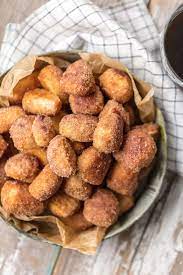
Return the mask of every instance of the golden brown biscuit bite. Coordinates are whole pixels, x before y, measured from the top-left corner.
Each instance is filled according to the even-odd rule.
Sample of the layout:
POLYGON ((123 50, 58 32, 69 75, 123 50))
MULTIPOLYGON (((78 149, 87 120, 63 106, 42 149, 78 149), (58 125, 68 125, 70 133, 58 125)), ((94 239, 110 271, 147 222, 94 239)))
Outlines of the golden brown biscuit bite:
POLYGON ((98 189, 96 193, 89 199, 86 200, 84 204, 84 208, 83 213, 85 218, 90 222, 95 225, 103 227, 108 227, 115 223, 118 217, 119 213, 119 203, 117 199, 114 194, 110 191, 106 189, 98 189))
POLYGON ((139 172, 142 168, 147 167, 149 166, 154 158, 157 151, 156 143, 155 142, 153 138, 147 133, 143 130, 139 128, 129 131, 126 135, 122 149, 118 152, 114 153, 114 156, 117 161, 119 161, 123 162, 126 167, 135 173, 135 172, 139 172))
POLYGON ((40 201, 44 201, 46 200, 55 194, 60 187, 60 186, 62 182, 62 178, 60 178, 51 170, 49 165, 47 164, 43 169, 32 182, 29 186, 29 191, 32 196, 36 199, 40 201))
POLYGON ((64 223, 73 229, 73 230, 78 231, 83 231, 93 226, 93 224, 86 220, 82 212, 80 210, 80 212, 73 214, 75 215, 69 216, 63 219, 64 223))
POLYGON ((63 74, 61 81, 61 83, 62 91, 70 95, 84 96, 88 95, 92 93, 95 86, 95 81, 90 67, 84 60, 80 59, 69 65, 66 70, 63 74))
POLYGON ((37 89, 39 88, 32 90, 31 90, 25 93, 25 94, 22 101, 22 105, 24 110, 29 113, 36 114, 52 116, 56 115, 60 110, 62 105, 62 104, 58 96, 54 94, 47 90, 43 89, 37 89))
POLYGON ((51 212, 54 215, 60 217, 67 217, 72 215, 78 211, 80 207, 80 201, 74 198, 73 198, 66 194, 61 192, 59 193, 58 193, 51 198, 50 199, 48 204, 48 208, 51 212))
POLYGON ((26 115, 23 116, 18 118, 12 125, 10 129, 10 135, 13 141, 14 145, 17 149, 21 151, 24 150, 36 148, 38 147, 34 139, 32 132, 32 125, 35 118, 35 116, 29 115, 30 116, 26 115))
POLYGON ((119 115, 123 120, 125 124, 125 128, 126 126, 127 130, 129 130, 130 124, 130 118, 128 113, 123 106, 123 105, 112 99, 113 100, 108 100, 105 105, 102 111, 99 115, 99 120, 102 116, 103 117, 110 115, 111 113, 115 113, 119 115))
POLYGON ((115 162, 111 168, 107 177, 107 187, 112 190, 120 194, 128 196, 132 196, 136 190, 138 186, 138 173, 136 173, 130 170, 125 166, 123 162, 115 162))
POLYGON ((102 111, 104 104, 104 98, 98 86, 96 86, 96 90, 93 94, 86 96, 85 97, 81 96, 70 95, 69 100, 70 105, 73 113, 77 114, 81 113, 82 114, 96 115, 102 111))
POLYGON ((41 86, 39 81, 38 78, 38 71, 34 71, 34 72, 20 80, 19 81, 15 87, 14 87, 13 91, 13 95, 9 97, 9 100, 11 104, 20 104, 25 93, 26 92, 29 90, 32 90, 41 86))
POLYGON ((133 89, 131 80, 127 73, 124 72, 124 71, 113 68, 108 68, 99 78, 101 87, 109 98, 113 99, 121 103, 125 103, 129 101, 133 96, 133 89))
POLYGON ((100 185, 103 181, 106 175, 111 163, 111 157, 109 154, 105 154, 98 151, 98 150, 91 146, 82 152, 82 153, 78 158, 78 169, 82 179, 87 182, 93 185, 100 185))
POLYGON ((38 78, 41 84, 45 89, 50 91, 61 99, 62 103, 67 103, 68 101, 68 94, 62 92, 61 87, 60 81, 62 77, 63 73, 63 72, 58 66, 52 65, 47 65, 47 66, 43 68, 40 72, 38 76, 38 78))
POLYGON ((39 164, 38 159, 34 156, 29 154, 23 153, 19 153, 9 158, 6 163, 5 168, 6 175, 11 178, 22 181, 30 183, 37 175, 39 171, 39 164))
POLYGON ((93 146, 99 150, 100 152, 109 153, 114 152, 119 150, 121 146, 123 140, 123 136, 124 122, 122 115, 123 110, 119 104, 111 101, 111 102, 107 103, 100 115, 99 117, 99 121, 93 135, 93 146), (111 105, 117 105, 117 107, 113 106, 111 105))
POLYGON ((50 117, 46 116, 39 115, 37 116, 36 116, 32 125, 32 131, 36 144, 41 147, 47 147, 49 143, 53 138, 56 134, 53 123, 50 117))
POLYGON ((93 134, 95 129, 97 125, 97 121, 98 121, 97 117, 91 116, 92 115, 74 114, 70 114, 63 117, 59 125, 59 130, 61 135, 66 137, 73 141, 86 142, 91 142, 93 139, 93 134))
POLYGON ((59 135, 58 135, 52 139, 47 149, 47 157, 50 167, 54 173, 61 177, 68 177, 75 173, 76 171, 76 155, 68 139, 59 135))
POLYGON ((13 123, 14 121, 15 123, 16 119, 24 115, 25 115, 25 113, 21 107, 17 106, 12 106, 8 107, 4 107, 0 108, 0 131, 1 135, 3 133, 8 132, 13 123))
POLYGON ((91 196, 92 192, 92 186, 88 183, 83 181, 79 175, 77 174, 74 175, 70 177, 71 178, 66 179, 64 186, 64 192, 72 197, 73 197, 82 201, 86 200, 87 199, 91 196))
POLYGON ((21 183, 17 181, 9 180, 10 181, 6 181, 2 188, 1 193, 1 202, 3 207, 6 211, 7 213, 16 215, 17 216, 33 216, 40 215, 44 210, 44 203, 40 202, 33 197, 31 195, 28 190, 28 185, 24 183, 21 183))

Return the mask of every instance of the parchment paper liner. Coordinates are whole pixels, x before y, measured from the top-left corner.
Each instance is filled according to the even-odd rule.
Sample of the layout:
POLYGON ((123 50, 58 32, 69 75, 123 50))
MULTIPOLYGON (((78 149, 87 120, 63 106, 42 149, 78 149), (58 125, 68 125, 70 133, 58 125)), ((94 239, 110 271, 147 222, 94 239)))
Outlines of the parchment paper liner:
MULTIPOLYGON (((128 69, 124 65, 101 54, 95 53, 73 52, 56 52, 52 53, 49 53, 43 56, 27 56, 19 62, 8 72, 0 78, 1 83, 0 92, 0 106, 9 106, 8 98, 13 95, 13 89, 19 80, 32 73, 35 69, 39 69, 48 64, 55 64, 62 68, 66 68, 69 63, 81 58, 85 60, 90 64, 95 75, 99 74, 109 67, 121 69, 128 73, 132 81, 134 93, 134 100, 139 112, 140 117, 143 122, 147 122, 154 121, 155 117, 155 108, 153 100, 154 91, 152 87, 131 74, 128 69)), ((105 228, 97 227, 95 226, 87 230, 80 232, 75 232, 62 221, 54 216, 49 215, 36 217, 19 217, 9 216, 1 206, 0 209, 0 215, 6 222, 12 225, 18 230, 34 238, 60 245, 66 248, 74 249, 86 254, 94 254, 101 241, 104 237, 106 232, 105 228)), ((143 208, 140 201, 140 207, 138 207, 139 200, 131 211, 120 218, 118 222, 113 226, 112 226, 105 237, 109 237, 118 233, 127 228, 143 215, 153 202, 158 195, 166 169, 166 136, 163 118, 159 110, 156 116, 161 127, 162 136, 158 157, 161 162, 158 169, 154 169, 154 176, 151 176, 149 185, 151 183, 155 185, 157 189, 153 196, 152 195, 147 195, 147 190, 140 196, 144 198, 145 206, 143 208), (147 204, 147 198, 150 198, 147 204)))

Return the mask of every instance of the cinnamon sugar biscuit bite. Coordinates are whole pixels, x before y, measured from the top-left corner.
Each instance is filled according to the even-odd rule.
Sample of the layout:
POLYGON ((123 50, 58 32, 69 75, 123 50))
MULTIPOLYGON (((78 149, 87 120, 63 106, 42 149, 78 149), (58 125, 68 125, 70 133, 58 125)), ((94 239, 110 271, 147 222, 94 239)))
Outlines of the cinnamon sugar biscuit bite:
POLYGON ((103 117, 110 115, 111 113, 115 113, 117 114, 123 119, 124 123, 125 130, 128 131, 130 128, 130 116, 128 112, 125 109, 122 104, 121 104, 114 100, 108 100, 103 109, 99 115, 99 120, 102 116, 103 117))
POLYGON ((58 96, 54 94, 47 90, 43 89, 37 89, 39 88, 32 90, 31 90, 25 93, 25 94, 22 101, 22 106, 25 111, 29 113, 36 114, 52 116, 56 115, 60 110, 62 105, 62 104, 58 96))
POLYGON ((71 178, 66 179, 64 186, 64 190, 66 194, 70 195, 70 196, 80 200, 83 201, 90 197, 92 193, 92 186, 88 183, 83 181, 79 175, 77 174, 74 175, 70 177, 71 178))
POLYGON ((38 159, 34 156, 29 154, 23 153, 19 153, 9 158, 6 163, 5 168, 6 175, 11 178, 22 181, 30 183, 37 175, 39 171, 39 164, 38 159))
POLYGON ((62 178, 60 178, 50 169, 49 165, 46 165, 43 169, 32 182, 29 186, 29 191, 31 195, 35 198, 40 201, 44 201, 46 200, 55 194, 58 190, 62 182, 62 178))
POLYGON ((54 173, 61 177, 69 177, 76 172, 76 155, 68 139, 59 135, 58 135, 52 139, 47 149, 47 157, 50 167, 54 173))
POLYGON ((99 121, 93 135, 93 146, 99 150, 100 152, 109 153, 113 152, 118 151, 122 143, 123 139, 124 120, 123 117, 126 112, 117 102, 113 101, 109 101, 105 106, 99 117, 99 121))
POLYGON ((59 97, 61 100, 63 104, 68 103, 68 94, 62 92, 61 85, 61 83, 60 83, 63 73, 63 72, 58 66, 52 65, 47 65, 47 66, 43 68, 40 72, 38 76, 38 78, 42 86, 47 90, 48 90, 59 97))
POLYGON ((70 114, 63 117, 59 125, 59 130, 61 135, 66 137, 73 141, 86 142, 91 142, 93 139, 93 134, 95 129, 97 125, 97 121, 98 121, 97 117, 91 116, 92 115, 74 114, 70 114))
POLYGON ((119 213, 119 203, 115 195, 110 191, 106 189, 98 189, 96 193, 89 199, 85 201, 84 206, 83 214, 87 221, 88 221, 95 225, 103 227, 108 227, 115 223, 117 220, 119 213))
POLYGON ((121 70, 113 68, 108 68, 99 78, 100 82, 100 86, 101 86, 105 93, 108 97, 117 101, 121 103, 125 103, 129 101, 133 96, 133 91, 132 82, 130 78, 127 73, 121 70))
POLYGON ((50 117, 46 116, 39 115, 35 117, 32 127, 32 131, 36 144, 41 147, 47 147, 49 143, 53 138, 56 134, 53 123, 50 117))
POLYGON ((68 94, 70 95, 85 96, 90 94, 94 92, 95 86, 95 81, 90 67, 84 60, 80 59, 69 65, 66 70, 63 74, 61 81, 61 87, 63 92, 68 94))
POLYGON ((60 192, 49 199, 48 208, 51 212, 54 215, 58 217, 67 217, 72 215, 78 211, 80 207, 80 201, 64 193, 60 192))
POLYGON ((154 158, 157 151, 156 143, 155 142, 153 138, 145 131, 139 128, 132 130, 128 132, 125 138, 123 147, 122 148, 119 152, 114 153, 114 156, 117 161, 119 161, 123 162, 126 167, 135 173, 135 172, 139 172, 142 168, 147 167, 149 166, 154 158))
POLYGON ((138 186, 138 173, 136 173, 126 168, 123 162, 122 161, 120 162, 115 162, 111 168, 108 175, 107 180, 107 187, 112 190, 120 194, 124 195, 129 196, 133 195, 136 190, 138 186))
POLYGON ((2 188, 1 193, 1 202, 3 207, 6 211, 6 212, 10 214, 14 214, 16 216, 33 216, 40 215, 44 210, 44 204, 33 197, 31 195, 28 190, 28 185, 25 183, 19 182, 17 181, 10 180, 6 181, 2 188))
POLYGON ((70 105, 73 113, 77 114, 81 113, 82 114, 96 115, 102 111, 104 104, 104 98, 98 86, 96 86, 96 90, 93 94, 86 96, 85 97, 81 96, 70 95, 69 100, 70 105))
POLYGON ((14 145, 17 149, 21 151, 29 149, 37 148, 38 146, 35 141, 32 132, 32 127, 35 117, 36 116, 30 115, 25 115, 23 116, 18 118, 12 125, 10 129, 10 135, 13 141, 14 145))
POLYGON ((4 107, 0 108, 0 134, 8 132, 13 123, 20 117, 24 115, 25 115, 25 113, 21 107, 17 106, 12 106, 8 107, 4 107))
POLYGON ((87 182, 93 185, 101 185, 107 173, 111 163, 111 157, 109 154, 105 154, 98 151, 98 150, 91 146, 82 152, 82 153, 78 158, 78 167, 79 173, 82 179, 87 182))

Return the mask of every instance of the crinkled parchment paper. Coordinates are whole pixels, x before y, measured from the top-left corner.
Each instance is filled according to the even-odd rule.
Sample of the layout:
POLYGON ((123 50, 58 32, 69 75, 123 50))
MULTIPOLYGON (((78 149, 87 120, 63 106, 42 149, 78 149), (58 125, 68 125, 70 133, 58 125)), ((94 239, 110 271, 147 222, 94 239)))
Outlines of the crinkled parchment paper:
MULTIPOLYGON (((73 53, 67 52, 63 53, 59 51, 54 53, 49 53, 44 56, 27 56, 19 62, 8 72, 0 78, 1 83, 0 92, 0 106, 7 106, 9 103, 7 99, 13 95, 13 90, 19 80, 30 74, 35 70, 39 70, 48 64, 54 64, 64 69, 68 66, 69 63, 81 58, 85 60, 90 64, 95 75, 99 74, 109 67, 112 67, 123 70, 129 74, 133 84, 134 96, 134 100, 139 112, 141 120, 145 122, 153 121, 155 117, 155 109, 153 101, 153 88, 149 85, 133 76, 124 65, 101 54, 94 54, 77 52, 73 53)), ((87 254, 94 254, 105 234, 105 228, 98 227, 94 226, 82 232, 75 232, 60 219, 54 216, 46 214, 44 216, 32 217, 15 217, 6 213, 2 207, 0 207, 0 214, 4 220, 13 225, 17 229, 28 234, 29 235, 39 239, 48 241, 48 242, 60 245, 64 247, 74 249, 87 254)))

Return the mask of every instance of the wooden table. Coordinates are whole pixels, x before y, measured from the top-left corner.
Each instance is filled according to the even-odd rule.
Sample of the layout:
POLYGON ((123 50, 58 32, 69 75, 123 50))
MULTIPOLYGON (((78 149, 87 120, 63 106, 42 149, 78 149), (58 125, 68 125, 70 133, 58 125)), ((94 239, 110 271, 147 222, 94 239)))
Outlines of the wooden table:
MULTIPOLYGON (((126 232, 104 241, 95 256, 86 256, 70 250, 60 248, 36 241, 23 236, 0 220, 0 275, 41 275, 45 274, 80 275, 120 275, 118 274, 126 275, 178 275, 183 274, 183 217, 182 213, 183 191, 183 187, 182 180, 168 174, 164 186, 163 191, 158 200, 151 210, 132 227, 126 232)), ((20 22, 35 9, 48 1, 45 0, 0 0, 0 42, 3 36, 3 32, 5 25, 9 22, 20 22)), ((148 6, 158 28, 161 30, 165 22, 172 11, 178 4, 182 4, 183 0, 152 0, 148 6)), ((94 0, 97 2, 102 0, 94 0)))

